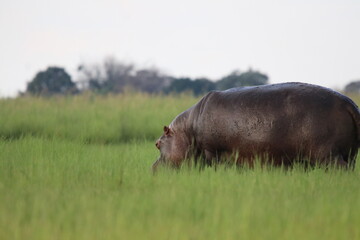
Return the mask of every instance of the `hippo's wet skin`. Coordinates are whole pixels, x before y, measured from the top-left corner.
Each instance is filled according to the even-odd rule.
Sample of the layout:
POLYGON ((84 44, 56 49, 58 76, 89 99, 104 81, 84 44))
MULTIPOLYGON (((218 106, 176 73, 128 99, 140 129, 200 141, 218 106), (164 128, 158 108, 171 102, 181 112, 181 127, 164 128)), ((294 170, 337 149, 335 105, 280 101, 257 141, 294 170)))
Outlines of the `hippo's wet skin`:
POLYGON ((205 163, 211 163, 232 156, 238 164, 246 163, 251 165, 256 157, 270 160, 275 165, 291 165, 296 161, 306 159, 309 164, 333 164, 338 166, 353 167, 358 150, 360 135, 360 116, 358 108, 354 102, 347 97, 333 90, 314 85, 299 83, 286 83, 251 87, 230 89, 225 91, 212 91, 205 96, 195 105, 176 117, 168 127, 164 127, 164 134, 156 141, 156 146, 160 151, 160 158, 152 165, 155 171, 161 164, 178 168, 185 159, 194 158, 205 163))

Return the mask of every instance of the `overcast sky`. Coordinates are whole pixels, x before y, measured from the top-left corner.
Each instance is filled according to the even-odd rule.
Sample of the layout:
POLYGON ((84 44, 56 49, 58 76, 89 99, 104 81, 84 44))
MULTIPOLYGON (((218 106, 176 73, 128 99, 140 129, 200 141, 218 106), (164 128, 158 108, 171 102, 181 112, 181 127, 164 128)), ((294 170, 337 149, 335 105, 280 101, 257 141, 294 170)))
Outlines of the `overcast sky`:
POLYGON ((81 63, 102 62, 106 56, 113 56, 122 61, 133 62, 141 66, 156 66, 168 74, 176 76, 207 77, 214 80, 236 69, 245 70, 251 68, 268 74, 272 83, 295 81, 307 82, 340 89, 353 80, 360 80, 360 0, 253 0, 249 1, 235 0, 105 0, 92 1, 88 0, 0 0, 0 96, 14 96, 18 91, 26 89, 26 83, 32 79, 37 72, 53 65, 64 67, 76 81, 76 68, 81 63))

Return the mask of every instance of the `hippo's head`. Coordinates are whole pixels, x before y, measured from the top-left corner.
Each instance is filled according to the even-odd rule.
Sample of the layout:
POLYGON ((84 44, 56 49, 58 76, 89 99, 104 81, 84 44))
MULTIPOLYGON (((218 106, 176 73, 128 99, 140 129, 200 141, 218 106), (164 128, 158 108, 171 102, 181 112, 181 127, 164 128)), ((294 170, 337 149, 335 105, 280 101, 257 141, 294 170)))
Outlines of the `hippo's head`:
POLYGON ((180 131, 176 131, 172 128, 164 126, 164 132, 162 136, 157 140, 155 145, 160 151, 160 156, 156 162, 151 166, 154 172, 161 165, 177 168, 181 165, 182 161, 186 158, 189 148, 190 144, 184 132, 180 131))

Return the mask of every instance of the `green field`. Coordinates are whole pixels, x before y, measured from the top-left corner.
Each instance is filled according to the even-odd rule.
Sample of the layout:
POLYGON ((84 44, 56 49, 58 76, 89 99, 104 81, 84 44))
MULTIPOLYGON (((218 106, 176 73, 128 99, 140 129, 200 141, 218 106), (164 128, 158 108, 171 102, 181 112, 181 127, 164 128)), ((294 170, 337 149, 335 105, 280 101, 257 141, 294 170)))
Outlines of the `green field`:
POLYGON ((279 168, 265 168, 245 169, 230 167, 207 168, 201 171, 184 167, 178 171, 163 169, 154 176, 149 169, 157 157, 158 152, 153 143, 162 132, 162 126, 167 124, 179 113, 195 103, 197 99, 187 96, 151 96, 139 94, 130 94, 119 96, 98 96, 90 95, 51 99, 31 98, 7 99, 0 100, 0 239, 200 239, 360 239, 360 157, 355 171, 314 169, 305 172, 300 166, 286 171, 279 168))

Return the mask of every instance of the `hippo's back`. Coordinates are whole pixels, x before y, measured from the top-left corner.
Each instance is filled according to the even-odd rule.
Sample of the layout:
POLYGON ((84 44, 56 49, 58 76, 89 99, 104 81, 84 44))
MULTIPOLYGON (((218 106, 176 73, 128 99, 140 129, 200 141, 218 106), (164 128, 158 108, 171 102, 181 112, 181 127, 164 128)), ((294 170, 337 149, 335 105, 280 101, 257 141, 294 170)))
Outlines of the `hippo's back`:
POLYGON ((318 86, 300 83, 286 83, 251 87, 230 89, 225 91, 214 91, 205 96, 195 107, 192 125, 194 137, 200 150, 215 153, 228 153, 236 151, 244 157, 266 154, 279 159, 290 159, 300 155, 310 158, 319 158, 324 159, 337 155, 347 159, 351 155, 356 154, 358 145, 358 132, 359 112, 357 106, 348 98, 332 90, 318 86))

